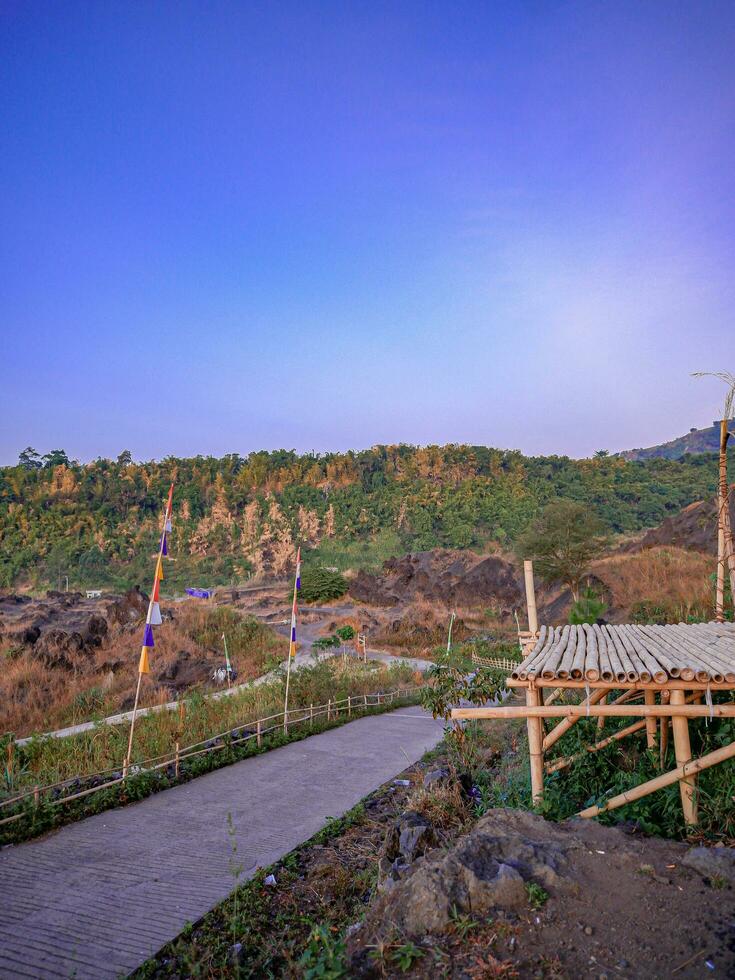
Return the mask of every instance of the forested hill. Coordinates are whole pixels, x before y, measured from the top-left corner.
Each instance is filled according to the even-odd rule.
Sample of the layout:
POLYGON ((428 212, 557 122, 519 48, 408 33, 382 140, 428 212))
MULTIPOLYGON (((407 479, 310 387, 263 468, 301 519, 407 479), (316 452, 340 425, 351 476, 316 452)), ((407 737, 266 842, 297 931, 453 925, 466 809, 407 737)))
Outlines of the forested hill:
POLYGON ((133 464, 125 453, 116 461, 101 459, 86 465, 76 464, 58 450, 42 458, 31 452, 23 454, 23 465, 0 468, 0 586, 59 586, 68 574, 70 587, 146 585, 151 572, 162 507, 170 481, 175 480, 174 528, 164 587, 230 582, 263 572, 279 574, 290 566, 296 540, 325 564, 374 564, 391 555, 440 546, 481 548, 494 540, 506 546, 522 531, 541 504, 558 495, 587 503, 617 532, 635 530, 660 522, 665 516, 715 490, 716 462, 711 455, 632 461, 606 456, 582 461, 559 457, 535 457, 478 446, 414 447, 400 444, 341 454, 301 455, 287 451, 167 460, 133 464))

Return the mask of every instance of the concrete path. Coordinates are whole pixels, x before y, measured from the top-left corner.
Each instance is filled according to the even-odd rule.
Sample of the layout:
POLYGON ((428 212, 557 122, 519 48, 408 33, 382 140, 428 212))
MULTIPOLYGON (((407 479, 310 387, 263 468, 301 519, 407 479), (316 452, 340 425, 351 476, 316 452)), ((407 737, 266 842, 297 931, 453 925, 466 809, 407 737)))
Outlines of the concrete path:
POLYGON ((40 839, 0 850, 0 977, 69 978, 102 980, 126 975, 230 893, 235 883, 231 869, 232 852, 227 823, 231 816, 244 878, 276 860, 323 828, 329 816, 340 816, 360 799, 417 760, 442 739, 443 725, 415 706, 359 720, 235 764, 126 807, 85 819, 40 839))

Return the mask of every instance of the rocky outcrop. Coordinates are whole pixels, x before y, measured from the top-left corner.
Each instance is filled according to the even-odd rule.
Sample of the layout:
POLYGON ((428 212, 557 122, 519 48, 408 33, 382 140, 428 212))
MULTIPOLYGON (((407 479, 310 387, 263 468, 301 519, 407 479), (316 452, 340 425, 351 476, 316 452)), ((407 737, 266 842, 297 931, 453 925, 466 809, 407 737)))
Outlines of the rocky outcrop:
POLYGON ((105 642, 112 629, 132 626, 139 623, 147 611, 148 597, 138 589, 133 588, 121 596, 108 596, 95 600, 86 599, 81 593, 68 593, 51 590, 41 599, 16 595, 0 595, 0 637, 19 647, 24 647, 31 656, 48 666, 69 669, 77 667, 105 642))
POLYGON ((438 549, 431 551, 414 553, 401 558, 391 559, 384 563, 382 573, 378 575, 360 571, 351 582, 349 590, 353 598, 375 605, 389 606, 419 598, 455 605, 495 604, 502 610, 510 610, 522 600, 516 566, 500 556, 480 556, 468 551, 446 551, 438 549))
POLYGON ((566 831, 534 814, 522 811, 499 809, 490 811, 447 852, 437 849, 416 859, 415 841, 422 841, 424 852, 434 836, 419 814, 406 813, 390 830, 381 860, 381 869, 395 879, 372 908, 362 927, 351 937, 355 956, 378 937, 394 934, 406 939, 420 939, 428 934, 443 932, 458 915, 469 913, 476 917, 496 909, 515 910, 525 907, 528 901, 527 884, 531 882, 556 891, 576 887, 569 863, 569 851, 584 846, 566 831))

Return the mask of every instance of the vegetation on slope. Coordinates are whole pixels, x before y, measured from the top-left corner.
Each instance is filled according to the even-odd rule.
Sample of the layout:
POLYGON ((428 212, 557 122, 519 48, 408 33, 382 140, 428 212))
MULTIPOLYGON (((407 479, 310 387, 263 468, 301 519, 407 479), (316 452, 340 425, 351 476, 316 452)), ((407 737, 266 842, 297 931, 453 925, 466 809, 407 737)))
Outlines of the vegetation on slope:
POLYGON ((291 569, 295 542, 312 551, 314 563, 369 566, 391 554, 441 547, 481 548, 493 540, 505 546, 516 539, 546 502, 561 497, 586 505, 614 532, 634 531, 655 524, 687 504, 715 492, 716 468, 711 455, 687 456, 678 462, 658 459, 636 462, 603 456, 581 461, 562 457, 525 457, 521 453, 474 446, 414 447, 400 444, 341 454, 301 455, 288 451, 180 459, 134 464, 125 453, 115 461, 103 459, 79 466, 58 450, 42 460, 26 454, 20 466, 0 468, 0 586, 63 587, 67 575, 71 587, 119 587, 135 581, 146 587, 159 532, 161 506, 171 481, 176 482, 172 562, 166 565, 165 589, 233 582, 265 572, 279 575, 291 569))

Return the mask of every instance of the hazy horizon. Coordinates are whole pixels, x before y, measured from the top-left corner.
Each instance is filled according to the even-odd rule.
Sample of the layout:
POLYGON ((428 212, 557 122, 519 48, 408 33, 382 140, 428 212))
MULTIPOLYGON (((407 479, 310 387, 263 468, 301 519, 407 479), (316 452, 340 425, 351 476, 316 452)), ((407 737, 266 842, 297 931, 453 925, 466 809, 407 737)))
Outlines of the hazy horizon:
POLYGON ((692 379, 691 371, 732 369, 735 241, 734 179, 735 5, 723 3, 648 2, 536 4, 282 4, 262 9, 236 4, 31 2, 5 4, 0 15, 0 50, 4 100, 0 192, 3 207, 0 388, 0 464, 12 464, 27 445, 85 460, 130 450, 136 460, 281 448, 325 452, 383 444, 473 444, 576 457, 654 445, 709 425, 721 409, 723 390, 714 379, 692 379))

